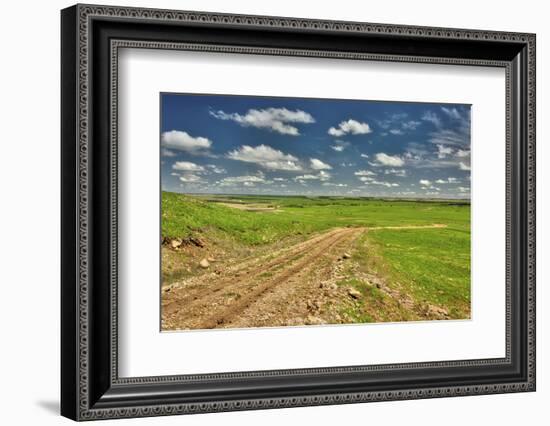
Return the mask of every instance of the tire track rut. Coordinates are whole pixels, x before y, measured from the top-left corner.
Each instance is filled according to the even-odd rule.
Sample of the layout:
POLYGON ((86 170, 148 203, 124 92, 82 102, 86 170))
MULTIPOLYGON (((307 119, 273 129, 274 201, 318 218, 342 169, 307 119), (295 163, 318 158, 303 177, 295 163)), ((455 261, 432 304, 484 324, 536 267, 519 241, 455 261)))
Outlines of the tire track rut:
MULTIPOLYGON (((272 253, 246 259, 221 271, 196 276, 163 288, 162 292, 162 330, 207 329, 236 327, 240 328, 254 326, 262 314, 272 317, 275 311, 286 317, 283 311, 289 311, 288 306, 301 300, 304 296, 318 291, 318 278, 327 275, 326 266, 328 261, 333 263, 351 244, 361 233, 383 229, 404 229, 445 228, 445 224, 418 225, 333 228, 294 245, 280 249, 272 253), (275 306, 269 304, 276 300, 275 306)), ((267 326, 273 321, 268 320, 267 326)))
MULTIPOLYGON (((172 288, 170 292, 163 295, 163 329, 207 329, 227 326, 231 321, 237 317, 253 303, 265 294, 304 270, 314 268, 318 260, 328 253, 344 240, 350 241, 363 232, 365 228, 337 228, 309 239, 277 253, 275 258, 266 264, 261 264, 253 269, 247 271, 245 278, 240 276, 247 266, 238 265, 230 270, 222 277, 215 275, 209 279, 207 283, 199 289, 192 290, 190 294, 184 294, 190 291, 184 286, 172 288), (282 264, 286 267, 278 269, 282 264)), ((251 264, 259 264, 261 259, 251 264)))
POLYGON ((306 240, 289 247, 284 248, 272 253, 248 259, 226 269, 223 274, 219 275, 215 273, 206 274, 191 278, 182 282, 173 284, 162 290, 172 293, 163 297, 163 313, 167 316, 180 309, 180 305, 186 304, 226 289, 228 285, 258 279, 258 275, 267 274, 288 263, 295 257, 303 255, 308 248, 316 244, 320 244, 345 228, 336 228, 324 233, 319 234, 306 240))

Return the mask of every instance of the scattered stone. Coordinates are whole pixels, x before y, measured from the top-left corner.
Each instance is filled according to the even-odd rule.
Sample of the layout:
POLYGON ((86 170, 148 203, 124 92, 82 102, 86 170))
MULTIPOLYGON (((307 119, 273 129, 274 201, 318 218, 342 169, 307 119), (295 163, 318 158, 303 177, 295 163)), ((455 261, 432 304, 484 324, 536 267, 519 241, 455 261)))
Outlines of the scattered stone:
POLYGON ((210 256, 208 258, 207 256, 207 261, 211 263, 216 261, 214 257, 210 256))
POLYGON ((362 293, 359 291, 353 288, 349 288, 348 291, 348 295, 355 299, 359 299, 362 297, 362 293))
POLYGON ((210 265, 210 264, 207 259, 202 259, 199 264, 199 265, 201 268, 205 268, 205 269, 209 267, 210 265))
POLYGON ((178 248, 182 245, 183 241, 180 239, 174 239, 172 240, 171 240, 170 244, 173 249, 177 249, 178 248))
POLYGON ((342 257, 343 259, 347 259, 351 258, 351 255, 349 253, 345 252, 346 253, 343 253, 342 257))

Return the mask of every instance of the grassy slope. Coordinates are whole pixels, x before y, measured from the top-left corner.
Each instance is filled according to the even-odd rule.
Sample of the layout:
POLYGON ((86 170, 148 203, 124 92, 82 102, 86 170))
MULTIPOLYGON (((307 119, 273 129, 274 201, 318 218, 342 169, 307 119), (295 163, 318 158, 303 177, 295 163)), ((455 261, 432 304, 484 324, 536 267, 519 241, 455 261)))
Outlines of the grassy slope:
POLYGON ((417 300, 425 301, 435 305, 450 307, 449 315, 454 318, 462 318, 469 316, 470 294, 469 278, 470 274, 470 234, 461 229, 454 228, 440 229, 406 230, 400 231, 385 230, 373 231, 369 236, 369 240, 375 249, 389 266, 388 274, 403 283, 417 300))
MULTIPOLYGON (((228 239, 241 246, 254 246, 271 244, 286 238, 295 238, 297 234, 305 237, 311 233, 339 226, 353 225, 370 227, 389 226, 446 224, 448 228, 403 230, 370 230, 363 244, 358 250, 358 255, 363 256, 364 266, 389 278, 387 282, 398 283, 400 287, 419 301, 445 307, 453 318, 469 317, 470 285, 470 204, 458 205, 454 203, 325 198, 242 196, 235 197, 236 201, 263 203, 277 207, 279 212, 247 212, 207 201, 203 198, 164 192, 162 199, 162 234, 167 237, 186 237, 197 233, 214 235, 218 238, 228 239)), ((371 317, 366 314, 365 322, 371 317)))
POLYGON ((251 212, 239 210, 214 203, 201 198, 172 193, 162 192, 162 235, 168 237, 185 237, 197 232, 212 230, 220 231, 242 243, 254 245, 271 243, 280 239, 297 233, 306 235, 313 232, 340 226, 355 225, 359 226, 426 225, 437 223, 466 225, 469 221, 469 207, 452 205, 439 202, 421 202, 322 198, 288 197, 252 197, 240 196, 235 199, 253 202, 262 202, 279 207, 281 212, 251 212))

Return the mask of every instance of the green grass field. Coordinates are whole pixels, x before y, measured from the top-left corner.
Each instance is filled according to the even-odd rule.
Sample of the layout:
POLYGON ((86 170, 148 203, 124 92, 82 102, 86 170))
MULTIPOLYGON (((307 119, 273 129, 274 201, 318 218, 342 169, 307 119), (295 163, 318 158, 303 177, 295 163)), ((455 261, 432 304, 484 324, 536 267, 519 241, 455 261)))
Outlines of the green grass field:
MULTIPOLYGON (((199 236, 239 247, 254 248, 268 247, 273 244, 307 238, 310 234, 336 227, 354 226, 370 228, 394 226, 421 226, 439 224, 447 227, 423 229, 369 229, 357 246, 354 257, 365 271, 384 276, 386 280, 422 302, 445 307, 452 318, 470 318, 470 203, 463 201, 405 200, 323 197, 233 196, 194 196, 162 192, 162 236, 168 238, 184 238, 199 236), (247 211, 247 206, 264 208, 258 211, 247 211)), ((365 313, 361 321, 372 321, 372 315, 365 313)), ((372 299, 376 299, 376 290, 368 289, 372 293, 372 299)), ((368 291, 357 283, 363 292, 368 291)))

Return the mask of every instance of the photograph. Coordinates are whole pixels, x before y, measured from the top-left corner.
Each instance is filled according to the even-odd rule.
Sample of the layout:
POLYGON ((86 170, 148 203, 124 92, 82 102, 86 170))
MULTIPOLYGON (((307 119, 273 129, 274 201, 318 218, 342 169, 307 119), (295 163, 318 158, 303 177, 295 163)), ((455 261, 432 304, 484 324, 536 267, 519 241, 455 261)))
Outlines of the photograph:
POLYGON ((161 331, 355 324, 411 321, 468 320, 471 314, 470 215, 470 125, 471 105, 434 103, 170 93, 160 93, 161 244, 161 331))

